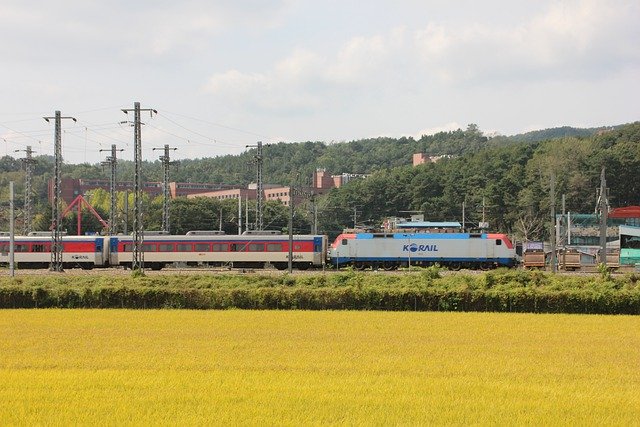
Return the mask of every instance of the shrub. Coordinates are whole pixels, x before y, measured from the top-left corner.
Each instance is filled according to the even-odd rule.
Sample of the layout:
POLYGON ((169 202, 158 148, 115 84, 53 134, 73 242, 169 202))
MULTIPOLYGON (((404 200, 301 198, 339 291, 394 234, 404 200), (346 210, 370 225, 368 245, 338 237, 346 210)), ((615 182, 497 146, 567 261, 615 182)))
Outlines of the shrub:
POLYGON ((8 278, 0 279, 0 308, 43 308, 48 307, 71 308, 121 308, 270 309, 409 310, 553 312, 619 314, 640 314, 640 289, 637 285, 637 275, 628 275, 607 281, 590 277, 569 277, 533 272, 498 270, 482 275, 469 275, 459 274, 441 277, 438 267, 431 267, 416 273, 393 275, 347 271, 333 274, 266 276, 219 275, 213 276, 162 276, 106 278, 96 277, 58 277, 52 281, 26 276, 20 281, 8 278))

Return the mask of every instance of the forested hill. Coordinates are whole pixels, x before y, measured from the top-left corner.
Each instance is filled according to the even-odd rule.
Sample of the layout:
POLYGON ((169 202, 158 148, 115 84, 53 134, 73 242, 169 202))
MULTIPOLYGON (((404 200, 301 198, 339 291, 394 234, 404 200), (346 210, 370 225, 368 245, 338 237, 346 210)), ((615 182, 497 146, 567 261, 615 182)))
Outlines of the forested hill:
MULTIPOLYGON (((535 142, 567 136, 589 137, 595 134, 598 129, 581 129, 565 127, 532 132, 508 137, 487 138, 475 124, 469 124, 465 130, 461 129, 422 136, 418 139, 411 137, 392 138, 383 137, 328 144, 321 142, 279 143, 264 148, 264 176, 269 183, 288 184, 292 170, 309 180, 315 168, 324 168, 331 174, 349 173, 367 174, 380 170, 411 165, 413 153, 424 153, 430 155, 442 155, 461 156, 479 151, 488 147, 535 142)), ((254 180, 255 170, 251 163, 255 150, 239 155, 183 161, 181 170, 175 176, 177 181, 189 178, 194 181, 245 183, 254 180)))
MULTIPOLYGON (((554 170, 556 177, 556 194, 566 195, 567 209, 572 212, 593 212, 595 190, 598 186, 601 167, 606 167, 611 206, 640 205, 640 121, 604 131, 589 130, 590 136, 552 138, 539 142, 538 137, 559 134, 554 132, 526 134, 519 138, 486 138, 474 124, 466 129, 439 133, 419 138, 379 138, 332 144, 309 142, 294 144, 279 143, 264 148, 264 176, 267 183, 288 184, 293 171, 300 173, 300 178, 309 183, 315 168, 326 168, 329 173, 370 173, 367 179, 353 181, 341 188, 331 191, 321 202, 320 224, 322 232, 335 233, 353 222, 353 211, 357 213, 359 223, 379 224, 382 218, 408 210, 421 211, 430 220, 462 220, 462 204, 466 201, 466 220, 471 223, 480 221, 480 205, 485 198, 486 219, 495 230, 515 232, 522 237, 535 238, 545 234, 544 221, 549 211, 549 173, 554 170), (416 152, 453 155, 436 163, 412 167, 412 155, 416 152)), ((249 151, 239 155, 181 161, 180 167, 172 171, 171 179, 177 181, 234 183, 244 185, 255 180, 255 166, 251 164, 255 151, 249 151)), ((52 158, 37 157, 32 185, 37 195, 35 209, 45 215, 48 211, 46 182, 53 172, 52 158)), ((7 201, 8 181, 15 181, 18 200, 22 197, 24 178, 21 161, 6 156, 0 159, 0 197, 7 201)), ((75 178, 107 178, 100 165, 63 165, 63 176, 75 178)), ((144 164, 144 177, 148 180, 162 181, 161 166, 158 161, 144 164)), ((119 167, 119 180, 132 179, 133 166, 131 162, 120 162, 119 167)), ((567 128, 559 128, 555 132, 572 132, 567 128)), ((176 210, 171 217, 178 218, 181 214, 176 210)))
POLYGON ((593 128, 578 128, 566 126, 533 131, 509 136, 497 135, 490 140, 495 144, 507 142, 540 142, 553 139, 574 137, 583 138, 590 137, 599 133, 604 133, 608 131, 619 129, 626 125, 615 125, 617 126, 612 126, 593 128))
MULTIPOLYGON (((323 168, 332 174, 348 173, 367 174, 379 170, 408 165, 412 163, 412 155, 416 153, 460 155, 478 150, 487 145, 488 140, 475 125, 469 125, 467 129, 439 133, 415 139, 410 137, 395 138, 383 137, 328 144, 322 142, 280 143, 264 147, 264 176, 267 183, 288 184, 292 172, 299 173, 304 179, 310 180, 315 168, 323 168)), ((190 179, 194 181, 245 183, 255 180, 255 167, 251 165, 255 149, 240 155, 182 161, 180 170, 174 175, 176 180, 190 179)))
MULTIPOLYGON (((349 173, 367 174, 380 170, 411 165, 413 153, 424 153, 430 155, 449 155, 457 157, 476 152, 491 147, 522 143, 533 143, 557 138, 576 137, 586 138, 595 134, 600 129, 581 129, 566 127, 536 131, 508 137, 499 137, 487 138, 475 124, 469 124, 465 130, 461 129, 422 136, 418 139, 411 137, 392 138, 384 137, 366 139, 330 144, 321 142, 279 143, 264 148, 264 175, 267 182, 278 184, 287 184, 293 170, 309 181, 315 168, 324 168, 331 174, 349 173)), ((180 170, 175 173, 175 179, 210 182, 246 183, 255 180, 255 168, 251 164, 255 150, 235 156, 226 156, 183 161, 180 170)), ((155 169, 154 179, 161 180, 159 164, 155 169)))
POLYGON ((610 190, 609 199, 612 207, 640 205, 640 121, 587 138, 564 138, 535 143, 525 143, 495 146, 431 164, 380 171, 363 180, 357 180, 331 192, 323 202, 327 209, 332 209, 332 224, 326 224, 327 228, 335 230, 350 219, 356 206, 363 221, 378 225, 382 217, 409 210, 423 212, 428 220, 462 220, 462 204, 465 203, 467 224, 478 223, 481 219, 483 198, 485 203, 486 218, 492 229, 511 232, 522 238, 540 238, 546 235, 545 222, 550 213, 549 186, 551 172, 555 173, 557 207, 562 194, 566 196, 567 211, 585 213, 593 212, 595 204, 595 190, 599 187, 601 167, 606 167, 607 186, 610 190))
MULTIPOLYGON (((293 170, 309 182, 315 168, 325 168, 329 174, 351 173, 367 174, 380 170, 411 165, 413 153, 461 156, 490 147, 533 142, 568 136, 589 137, 599 129, 581 129, 566 127, 548 129, 511 136, 485 137, 476 124, 469 124, 465 130, 461 129, 422 136, 418 140, 411 137, 392 138, 384 137, 365 139, 329 144, 322 142, 279 143, 264 147, 264 176, 267 183, 288 184, 293 170)), ((241 154, 207 158, 181 160, 179 168, 172 171, 172 180, 179 181, 227 183, 244 185, 255 180, 255 168, 252 164, 255 149, 241 154)), ((63 172, 66 177, 81 178, 107 178, 106 172, 98 165, 63 165, 63 172)), ((145 179, 155 181, 163 180, 159 160, 143 164, 145 179)), ((18 172, 22 166, 18 160, 6 156, 0 160, 0 173, 18 172)), ((49 175, 52 168, 52 158, 40 156, 36 168, 35 175, 49 175)), ((131 180, 133 176, 133 164, 129 161, 120 161, 118 174, 120 180, 131 180)))

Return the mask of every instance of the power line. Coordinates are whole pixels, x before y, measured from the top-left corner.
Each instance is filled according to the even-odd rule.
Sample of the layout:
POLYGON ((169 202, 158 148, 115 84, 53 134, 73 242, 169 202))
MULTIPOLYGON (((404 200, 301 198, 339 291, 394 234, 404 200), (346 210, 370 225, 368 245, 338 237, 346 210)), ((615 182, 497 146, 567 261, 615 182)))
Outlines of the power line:
POLYGON ((188 116, 183 114, 176 113, 165 110, 163 112, 171 114, 192 120, 201 122, 207 124, 235 131, 262 138, 268 138, 268 136, 263 135, 250 131, 243 130, 241 129, 228 126, 213 122, 193 117, 188 116))
POLYGON ((222 145, 234 148, 238 148, 237 144, 228 143, 217 139, 207 137, 208 139, 213 141, 213 143, 205 143, 196 141, 192 139, 181 136, 171 132, 159 127, 152 125, 148 125, 151 127, 159 131, 167 134, 174 137, 182 140, 188 143, 194 143, 199 145, 212 146, 222 145))
POLYGON ((107 128, 102 128, 98 130, 94 129, 90 124, 81 121, 80 123, 82 124, 86 123, 85 127, 88 131, 92 132, 101 137, 106 138, 118 143, 124 144, 128 146, 130 144, 123 140, 115 138, 110 135, 100 132, 106 130, 121 130, 122 128, 119 123, 113 123, 113 127, 107 128))
POLYGON ((120 105, 117 106, 103 107, 87 110, 82 111, 78 111, 77 114, 81 114, 95 112, 101 111, 118 109, 122 109, 122 106, 120 105))
POLYGON ((192 130, 178 123, 166 116, 162 115, 161 117, 162 117, 175 125, 185 130, 194 134, 202 137, 206 139, 210 139, 209 136, 208 136, 192 130))
POLYGON ((5 125, 0 123, 0 127, 1 126, 9 130, 10 131, 23 136, 23 137, 31 139, 37 142, 41 142, 40 140, 32 136, 20 131, 18 131, 9 127, 5 125))

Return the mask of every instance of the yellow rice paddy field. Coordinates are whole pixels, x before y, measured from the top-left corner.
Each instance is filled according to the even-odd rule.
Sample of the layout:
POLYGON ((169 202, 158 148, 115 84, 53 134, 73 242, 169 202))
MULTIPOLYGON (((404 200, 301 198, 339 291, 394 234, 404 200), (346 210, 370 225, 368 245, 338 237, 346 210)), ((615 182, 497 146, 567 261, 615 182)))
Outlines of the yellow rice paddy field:
POLYGON ((260 311, 187 311, 67 310, 0 310, 0 419, 3 425, 64 424, 276 424, 280 425, 343 424, 508 424, 637 425, 640 421, 640 317, 612 316, 455 313, 260 311))

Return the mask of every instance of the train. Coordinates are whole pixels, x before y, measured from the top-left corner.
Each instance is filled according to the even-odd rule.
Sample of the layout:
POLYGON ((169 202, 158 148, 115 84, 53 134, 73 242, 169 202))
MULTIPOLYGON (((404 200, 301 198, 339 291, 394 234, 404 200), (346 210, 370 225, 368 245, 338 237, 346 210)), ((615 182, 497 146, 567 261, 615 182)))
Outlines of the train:
MULTIPOLYGON (((326 235, 293 235, 292 267, 299 270, 329 266, 336 268, 349 266, 357 270, 372 269, 394 270, 400 267, 439 265, 455 270, 464 268, 485 270, 502 266, 511 267, 518 263, 514 246, 506 234, 478 233, 439 233, 417 232, 381 233, 354 233, 340 233, 330 246, 326 235)), ((145 268, 160 270, 170 265, 201 266, 226 266, 236 268, 264 268, 270 266, 280 270, 288 269, 289 255, 289 235, 254 233, 239 235, 227 235, 222 232, 209 232, 195 231, 182 235, 145 234, 142 247, 145 268)), ((118 267, 131 268, 133 259, 132 251, 134 243, 131 235, 96 236, 62 236, 62 258, 63 268, 76 268, 89 269, 105 267, 118 267)), ((46 268, 50 266, 52 241, 50 233, 35 233, 29 236, 14 236, 14 260, 18 268, 46 268)), ((0 264, 9 264, 9 236, 1 235, 0 240, 0 264)))
MULTIPOLYGON (((224 233, 190 232, 184 235, 168 235, 156 234, 144 236, 142 251, 144 259, 144 266, 153 270, 160 270, 168 265, 177 263, 188 266, 204 265, 211 266, 225 266, 245 268, 262 268, 269 265, 281 270, 288 268, 289 241, 288 236, 268 234, 226 235, 224 233)), ((134 242, 132 235, 118 235, 116 236, 62 236, 62 260, 63 268, 75 268, 90 269, 102 267, 117 267, 132 268, 134 242)), ((14 244, 14 262, 21 268, 47 268, 51 261, 52 238, 42 234, 31 236, 16 236, 14 244)), ((321 267, 326 262, 327 238, 321 235, 293 235, 292 264, 296 269, 303 270, 313 267, 321 267)), ((0 263, 9 263, 9 237, 0 235, 0 263)))
POLYGON ((487 270, 498 267, 514 267, 517 262, 516 252, 513 244, 506 234, 478 233, 459 233, 401 232, 399 233, 344 233, 338 236, 330 247, 329 256, 332 264, 337 267, 349 265, 358 270, 370 268, 377 269, 394 270, 400 267, 440 265, 456 271, 462 268, 487 270))

